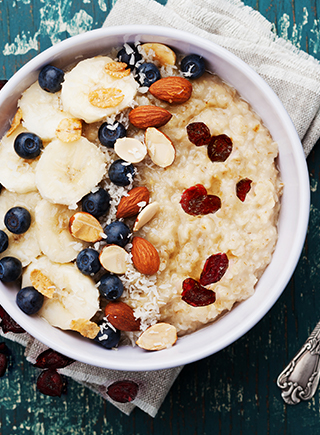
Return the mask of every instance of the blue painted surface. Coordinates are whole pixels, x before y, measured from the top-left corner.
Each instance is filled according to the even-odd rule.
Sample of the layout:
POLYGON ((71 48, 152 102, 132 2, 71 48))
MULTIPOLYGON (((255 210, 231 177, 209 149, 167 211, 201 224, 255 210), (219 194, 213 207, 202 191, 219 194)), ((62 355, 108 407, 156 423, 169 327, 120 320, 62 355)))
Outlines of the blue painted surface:
MULTIPOLYGON (((278 374, 304 342, 320 317, 320 197, 319 193, 320 161, 320 150, 318 145, 308 158, 312 202, 309 229, 306 244, 293 277, 279 300, 266 316, 249 332, 235 343, 217 354, 196 363, 186 366, 173 386, 155 420, 138 410, 129 417, 124 415, 91 391, 70 380, 67 395, 60 398, 53 398, 39 394, 34 385, 39 372, 24 359, 23 350, 19 345, 6 341, 12 353, 9 370, 0 381, 1 400, 0 407, 0 434, 89 434, 125 435, 138 434, 229 434, 234 435, 261 434, 319 435, 319 393, 309 402, 300 404, 296 407, 285 406, 275 383, 278 374)), ((8 78, 32 57, 52 44, 83 31, 100 27, 115 0, 0 0, 0 78, 8 78)), ((246 4, 258 10, 273 23, 275 32, 320 60, 320 26, 316 0, 276 0, 245 0, 246 4)))

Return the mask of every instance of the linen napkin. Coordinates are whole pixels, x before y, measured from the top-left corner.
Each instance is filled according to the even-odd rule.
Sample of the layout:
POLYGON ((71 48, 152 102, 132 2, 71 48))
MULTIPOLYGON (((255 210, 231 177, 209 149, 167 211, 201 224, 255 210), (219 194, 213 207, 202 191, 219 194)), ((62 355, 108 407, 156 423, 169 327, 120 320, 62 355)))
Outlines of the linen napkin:
MULTIPOLYGON (((291 118, 302 141, 306 157, 320 136, 320 65, 317 60, 296 48, 290 43, 276 36, 272 31, 272 24, 258 13, 238 0, 169 0, 165 7, 152 0, 118 0, 106 19, 104 26, 132 24, 151 24, 172 27, 191 32, 221 45, 241 58, 262 76, 281 99, 291 118)), ((59 371, 96 392, 128 415, 136 406, 154 417, 182 367, 151 372, 124 372, 93 367, 79 362, 75 362, 69 366, 59 371), (140 386, 137 398, 132 403, 120 404, 111 400, 106 393, 108 386, 116 380, 134 380, 140 386)), ((34 364, 37 356, 47 348, 28 334, 18 334, 8 333, 4 336, 27 347, 25 353, 27 360, 34 364)))

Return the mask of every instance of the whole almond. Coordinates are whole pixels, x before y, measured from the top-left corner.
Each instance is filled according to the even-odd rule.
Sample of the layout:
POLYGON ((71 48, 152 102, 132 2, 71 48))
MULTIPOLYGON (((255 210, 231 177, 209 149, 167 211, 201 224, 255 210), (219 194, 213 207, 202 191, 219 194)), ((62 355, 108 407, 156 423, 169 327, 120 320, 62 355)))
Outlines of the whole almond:
POLYGON ((132 241, 132 247, 131 252, 132 256, 132 260, 135 267, 140 273, 147 275, 152 275, 156 273, 159 269, 160 263, 160 258, 158 253, 156 249, 150 242, 143 238, 139 237, 134 237, 132 241))
POLYGON ((147 188, 142 186, 140 186, 130 190, 128 193, 128 196, 124 196, 122 197, 118 206, 116 217, 117 219, 130 217, 135 216, 139 213, 143 205, 147 205, 149 201, 149 192, 147 188))
POLYGON ((171 103, 179 104, 184 103, 191 97, 192 91, 192 84, 186 79, 182 77, 174 76, 172 77, 165 77, 155 82, 150 86, 149 90, 152 95, 161 100, 171 103))
POLYGON ((171 119, 172 115, 170 112, 163 108, 157 106, 149 105, 139 106, 133 109, 129 114, 129 119, 131 123, 136 127, 143 129, 150 127, 160 127, 164 125, 171 119))
POLYGON ((138 331, 140 328, 140 319, 135 318, 133 310, 130 306, 125 303, 121 301, 116 301, 114 302, 110 302, 106 305, 105 310, 105 315, 110 323, 117 329, 123 331, 138 331))
POLYGON ((137 345, 141 348, 152 351, 160 350, 168 348, 175 344, 177 340, 177 332, 176 328, 172 325, 167 323, 158 323, 151 326, 147 329, 141 334, 136 342, 137 345))

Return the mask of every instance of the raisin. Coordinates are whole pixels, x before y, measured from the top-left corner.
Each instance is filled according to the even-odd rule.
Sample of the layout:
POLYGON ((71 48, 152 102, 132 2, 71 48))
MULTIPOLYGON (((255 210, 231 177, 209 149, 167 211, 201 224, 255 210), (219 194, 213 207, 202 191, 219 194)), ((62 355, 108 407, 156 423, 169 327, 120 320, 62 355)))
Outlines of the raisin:
POLYGON ((0 91, 7 82, 7 80, 0 80, 0 91))
POLYGON ((210 141, 208 145, 207 151, 209 159, 213 162, 223 162, 228 158, 232 151, 233 146, 232 144, 232 140, 226 135, 222 134, 217 136, 212 136, 210 141))
POLYGON ((63 368, 69 365, 74 362, 74 360, 63 355, 58 352, 57 352, 52 349, 48 349, 38 355, 36 362, 33 366, 44 369, 45 368, 49 368, 54 369, 63 368))
POLYGON ((4 333, 10 332, 17 333, 25 333, 25 330, 18 325, 8 314, 0 305, 0 314, 1 322, 0 324, 4 333))
POLYGON ((204 265, 204 267, 200 277, 200 283, 205 286, 220 281, 224 274, 225 274, 229 264, 228 256, 224 253, 218 253, 208 257, 204 265))
POLYGON ((220 198, 214 195, 208 195, 207 191, 203 185, 198 184, 185 190, 182 194, 181 198, 180 203, 183 209, 186 213, 194 216, 199 215, 205 215, 210 213, 214 213, 221 208, 221 202, 220 198))
POLYGON ((119 381, 115 382, 108 387, 107 392, 107 393, 111 399, 117 402, 122 403, 127 403, 133 401, 136 397, 138 393, 139 387, 136 383, 132 381, 125 380, 123 381, 119 381))
POLYGON ((209 305, 215 302, 216 298, 215 292, 204 287, 197 281, 191 278, 188 278, 183 281, 182 287, 183 289, 182 296, 182 300, 194 307, 200 307, 209 305))
POLYGON ((194 144, 197 146, 207 145, 210 141, 211 136, 210 131, 206 124, 202 122, 195 122, 191 123, 186 127, 189 140, 194 144))
POLYGON ((248 192, 250 191, 251 187, 252 180, 248 179, 249 178, 245 178, 241 180, 236 184, 236 194, 239 199, 240 199, 243 203, 245 199, 248 192))
POLYGON ((47 369, 42 371, 37 380, 37 389, 42 393, 46 395, 55 397, 56 396, 60 397, 65 390, 65 382, 61 375, 54 369, 47 369))

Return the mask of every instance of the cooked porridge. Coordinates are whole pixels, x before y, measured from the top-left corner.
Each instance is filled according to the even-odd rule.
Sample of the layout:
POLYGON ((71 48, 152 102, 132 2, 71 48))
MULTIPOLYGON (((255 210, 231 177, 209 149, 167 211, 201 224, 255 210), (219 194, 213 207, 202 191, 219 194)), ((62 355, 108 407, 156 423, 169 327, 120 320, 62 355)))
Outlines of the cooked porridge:
MULTIPOLYGON (((61 91, 46 91, 36 81, 23 95, 9 134, 2 139, 0 153, 2 160, 7 162, 0 171, 0 181, 5 188, 0 197, 1 229, 8 235, 9 243, 0 258, 11 256, 18 258, 23 266, 22 288, 34 288, 43 298, 38 314, 57 327, 76 331, 103 344, 107 327, 117 338, 110 347, 117 346, 122 331, 122 341, 129 339, 145 349, 157 350, 174 344, 176 335, 190 333, 215 320, 223 313, 252 295, 257 282, 270 261, 277 241, 277 224, 282 186, 276 163, 278 148, 261 120, 235 90, 215 75, 202 71, 198 78, 192 76, 192 62, 184 71, 171 48, 146 43, 140 50, 141 58, 132 63, 112 54, 82 61, 65 74, 61 91), (4 222, 10 208, 25 207, 32 217, 27 232, 13 233, 4 222), (41 153, 31 159, 17 155, 17 136, 31 132, 42 139, 41 153), (84 205, 85 196, 103 191, 108 205, 104 213, 92 214, 84 205), (110 147, 101 133, 104 123, 117 132, 119 124, 125 129, 110 147), (113 292, 124 286, 117 296, 104 297, 106 281, 112 278, 113 292), (85 261, 99 266, 89 272, 80 260, 81 253, 89 253, 91 257, 85 261), (163 339, 163 345, 149 343, 148 331, 163 339), (157 71, 158 76, 151 84, 144 81, 157 71), (138 68, 151 63, 151 71, 138 68), (117 166, 121 163, 120 181, 117 166)), ((126 46, 127 55, 137 48, 126 46)))

